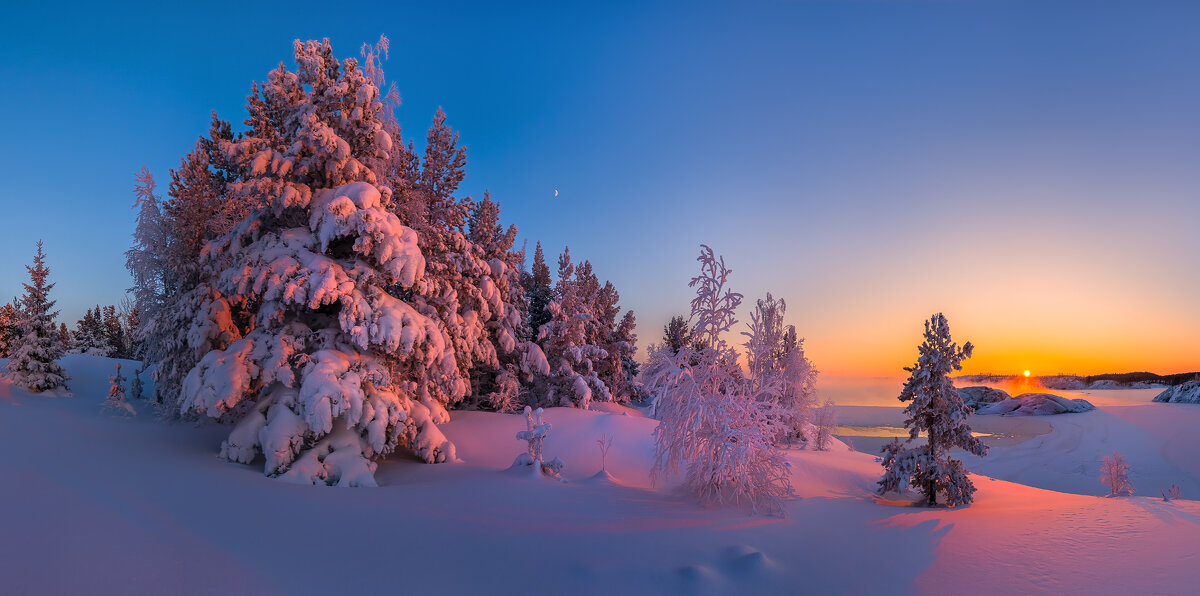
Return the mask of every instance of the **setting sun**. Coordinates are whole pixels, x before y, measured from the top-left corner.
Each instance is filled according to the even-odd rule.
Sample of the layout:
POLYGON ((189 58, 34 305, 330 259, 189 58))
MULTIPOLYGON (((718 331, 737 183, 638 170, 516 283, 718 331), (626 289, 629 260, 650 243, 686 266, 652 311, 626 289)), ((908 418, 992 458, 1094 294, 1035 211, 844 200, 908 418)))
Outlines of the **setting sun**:
POLYGON ((1024 372, 1024 376, 1027 377, 1031 376, 1030 375, 1030 371, 1029 370, 1025 370, 1024 372))

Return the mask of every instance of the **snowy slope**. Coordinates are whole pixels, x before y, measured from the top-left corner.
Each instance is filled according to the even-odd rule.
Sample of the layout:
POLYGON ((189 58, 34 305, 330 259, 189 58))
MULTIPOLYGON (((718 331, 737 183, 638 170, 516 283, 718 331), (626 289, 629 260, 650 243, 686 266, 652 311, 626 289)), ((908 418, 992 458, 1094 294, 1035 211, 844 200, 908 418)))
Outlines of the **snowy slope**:
MULTIPOLYGON (((65 358, 74 397, 33 396, 0 382, 0 433, 9 449, 0 463, 0 506, 6 512, 0 562, 6 593, 221 593, 238 594, 382 592, 420 594, 887 593, 1187 593, 1200 577, 1191 555, 1200 549, 1200 503, 1141 497, 1113 499, 1045 490, 977 476, 977 504, 960 510, 928 510, 871 495, 881 469, 872 456, 839 447, 828 453, 790 451, 797 494, 784 519, 750 516, 742 509, 704 509, 671 487, 650 485, 652 421, 624 408, 595 411, 550 408, 544 417, 554 425, 544 453, 565 460, 565 484, 506 470, 524 444, 513 436, 525 423, 516 415, 457 412, 443 430, 458 446, 459 463, 428 465, 400 455, 380 464, 376 490, 295 486, 263 477, 259 467, 222 462, 214 455, 226 428, 158 422, 143 402, 137 418, 117 416, 101 407, 113 361, 84 355, 65 358), (589 481, 600 469, 599 436, 614 437, 607 464, 615 482, 589 481)), ((1088 442, 1058 426, 1059 418, 1077 420, 1083 435, 1090 420, 1112 442, 1129 450, 1137 486, 1139 461, 1153 454, 1133 452, 1143 435, 1170 436, 1153 445, 1181 450, 1196 447, 1186 425, 1147 408, 1173 408, 1168 403, 1110 413, 1102 411, 1055 418, 1054 432, 1066 444, 1088 442)), ((991 452, 999 472, 1043 478, 1006 461, 1022 455, 1020 445, 991 452)), ((1066 470, 1071 451, 1044 449, 1043 458, 1066 470)), ((1200 495, 1200 488, 1180 482, 1185 498, 1200 495)))

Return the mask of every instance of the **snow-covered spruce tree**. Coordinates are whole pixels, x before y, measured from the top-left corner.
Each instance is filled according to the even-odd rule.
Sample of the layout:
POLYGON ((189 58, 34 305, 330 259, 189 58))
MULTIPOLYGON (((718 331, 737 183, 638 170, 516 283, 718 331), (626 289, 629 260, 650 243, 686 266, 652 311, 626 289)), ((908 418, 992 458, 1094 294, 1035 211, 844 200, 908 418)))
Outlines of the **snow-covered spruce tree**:
POLYGON ((11 355, 11 351, 16 347, 20 334, 19 330, 20 312, 15 299, 13 303, 0 305, 0 358, 7 358, 11 355))
POLYGON ((33 265, 26 266, 31 278, 31 283, 24 284, 25 293, 21 299, 19 329, 20 336, 5 368, 6 375, 13 384, 36 393, 55 389, 65 384, 69 377, 56 360, 64 354, 65 347, 59 340, 58 327, 54 320, 59 311, 51 311, 56 302, 49 299, 49 292, 55 284, 47 282, 50 270, 46 265, 41 241, 39 239, 33 265))
POLYGON ((590 298, 600 291, 595 277, 590 275, 590 264, 579 274, 571 260, 568 247, 559 258, 559 277, 556 289, 556 300, 547 305, 552 319, 540 327, 538 339, 549 366, 549 374, 542 377, 534 389, 541 403, 552 406, 577 406, 587 410, 593 400, 612 401, 611 393, 597 373, 596 363, 606 358, 609 354, 601 347, 589 342, 589 328, 596 324, 590 298))
POLYGON ((256 136, 256 129, 222 145, 231 162, 244 174, 228 186, 230 195, 257 197, 265 206, 204 248, 203 262, 219 272, 188 337, 191 346, 215 343, 184 380, 182 409, 238 422, 221 449, 222 456, 245 464, 264 454, 266 474, 302 483, 374 485, 374 458, 404 446, 429 463, 455 459, 454 447, 435 426, 449 418, 444 407, 461 399, 466 389, 450 340, 434 319, 405 298, 425 289, 426 261, 418 247, 417 234, 387 210, 392 190, 382 185, 370 165, 385 163, 394 146, 381 121, 382 106, 376 86, 351 59, 337 61, 327 40, 294 43, 297 73, 281 67, 271 72, 261 95, 277 99, 280 111, 270 115, 283 126, 265 128, 267 137, 256 136), (241 313, 253 314, 244 328, 232 319, 241 313))
POLYGON ((121 365, 118 361, 116 365, 115 375, 109 377, 110 385, 106 403, 107 408, 119 410, 130 414, 136 416, 137 412, 128 402, 126 398, 126 389, 124 384, 126 379, 121 373, 121 365))
POLYGON ((692 326, 682 315, 674 315, 663 329, 662 343, 647 346, 647 357, 645 363, 639 367, 638 381, 643 389, 642 399, 650 398, 648 414, 651 418, 658 418, 655 400, 649 388, 660 385, 660 376, 671 374, 674 369, 674 358, 684 346, 699 349, 692 335, 692 326))
MULTIPOLYGON (((434 320, 448 337, 463 384, 461 391, 470 397, 462 405, 492 409, 510 409, 521 385, 546 366, 540 347, 529 341, 522 314, 521 293, 517 286, 521 253, 512 251, 516 228, 502 231, 498 222, 499 208, 486 197, 479 207, 470 197, 459 198, 454 195, 464 175, 465 149, 458 145, 458 135, 446 123, 445 114, 439 109, 427 134, 425 152, 420 159, 412 149, 401 148, 378 165, 395 196, 389 207, 402 223, 416 231, 420 250, 426 259, 425 275, 412 290, 395 293, 410 301, 420 313, 434 320)), ((385 122, 384 129, 399 132, 398 124, 385 122)), ((373 80, 382 80, 381 71, 375 66, 373 80)))
POLYGON ((483 200, 476 204, 469 218, 469 238, 478 254, 488 265, 491 274, 480 278, 483 283, 491 282, 495 289, 492 303, 497 310, 485 324, 496 355, 495 363, 489 360, 476 363, 471 372, 471 395, 475 405, 498 411, 509 411, 516 407, 522 386, 527 385, 532 381, 533 373, 544 373, 549 369, 540 348, 531 341, 526 315, 525 294, 520 281, 520 266, 524 259, 523 251, 513 251, 517 230, 513 224, 504 230, 499 222, 500 209, 486 191, 483 200))
POLYGON ((782 513, 782 500, 792 494, 789 472, 783 452, 775 447, 768 406, 758 399, 758 392, 739 366, 736 353, 722 337, 736 322, 734 312, 743 297, 726 287, 730 271, 708 246, 702 245, 700 255, 701 273, 689 283, 698 293, 692 301, 692 318, 698 322, 693 333, 702 340, 703 347, 683 346, 676 355, 669 355, 669 350, 660 350, 659 355, 666 359, 665 372, 657 377, 650 389, 660 421, 654 432, 656 460, 651 476, 655 480, 682 472, 685 486, 706 503, 747 503, 759 512, 782 513))
POLYGON ((554 299, 554 291, 550 268, 548 267, 540 242, 537 242, 535 249, 531 271, 522 278, 526 296, 529 325, 533 336, 536 337, 541 326, 550 321, 552 316, 549 310, 549 305, 554 299))
MULTIPOLYGON (((180 308, 184 305, 198 305, 198 300, 192 291, 179 287, 180 271, 170 268, 172 249, 177 244, 171 240, 167 221, 163 216, 154 178, 144 166, 136 177, 134 208, 138 210, 132 246, 126 252, 126 267, 130 272, 134 283, 130 289, 139 317, 133 333, 138 352, 135 356, 143 360, 143 370, 153 363, 154 393, 155 401, 164 405, 164 412, 178 413, 179 390, 183 377, 195 362, 195 352, 187 346, 187 331, 196 308, 180 308)), ((189 269, 196 270, 197 265, 189 265, 189 269)))
POLYGON ((909 402, 904 411, 907 417, 905 424, 909 431, 909 439, 902 443, 898 439, 882 448, 884 475, 878 484, 878 494, 900 491, 911 485, 925 495, 929 506, 935 506, 939 492, 948 506, 972 503, 975 489, 962 462, 948 456, 949 449, 957 447, 979 456, 987 455, 988 447, 972 434, 967 420, 969 413, 951 379, 951 373, 962 369, 962 361, 972 355, 973 347, 969 341, 960 348, 952 339, 946 317, 938 312, 925 322, 924 342, 918 347, 919 357, 915 366, 905 368, 910 374, 899 397, 901 402, 909 402), (926 445, 909 447, 921 432, 929 433, 926 445))
POLYGON ((82 354, 106 357, 113 356, 113 349, 106 337, 100 308, 97 304, 96 309, 86 310, 84 316, 77 323, 69 353, 82 354))
POLYGON ((73 342, 71 333, 65 323, 60 323, 58 331, 58 339, 60 344, 64 346, 70 346, 73 342))
MULTIPOLYGON (((619 294, 612 282, 606 281, 592 297, 589 306, 593 316, 589 332, 588 342, 604 350, 605 355, 595 363, 597 375, 607 388, 613 401, 626 404, 633 398, 640 397, 641 388, 635 379, 639 368, 634 357, 636 353, 636 319, 632 311, 626 311, 620 319, 619 294)), ((585 261, 582 267, 586 276, 596 281, 589 262, 585 261)))
POLYGON ((662 345, 670 349, 671 353, 674 354, 684 347, 690 347, 694 345, 692 333, 692 327, 682 315, 675 315, 669 320, 668 324, 664 326, 663 332, 662 345))
POLYGON ((1102 458, 1101 476, 1100 477, 1101 483, 1110 488, 1109 497, 1126 496, 1132 496, 1135 490, 1128 476, 1131 467, 1119 453, 1115 452, 1110 456, 1106 456, 1102 458))

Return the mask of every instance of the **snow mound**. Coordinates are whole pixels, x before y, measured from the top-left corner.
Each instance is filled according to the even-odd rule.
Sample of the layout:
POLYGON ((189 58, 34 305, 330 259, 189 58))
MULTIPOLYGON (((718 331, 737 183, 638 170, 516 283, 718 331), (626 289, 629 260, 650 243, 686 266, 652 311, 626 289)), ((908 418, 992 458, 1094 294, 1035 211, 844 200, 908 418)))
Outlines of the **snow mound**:
POLYGON ((999 402, 1008 399, 1012 398, 1006 391, 984 386, 971 386, 958 388, 958 392, 964 404, 969 407, 978 409, 981 405, 999 402))
POLYGON ((1200 380, 1196 380, 1168 388, 1152 399, 1154 402, 1200 404, 1200 380))
POLYGON ((1026 393, 994 403, 984 404, 977 408, 975 413, 983 415, 1040 416, 1068 413, 1079 413, 1094 410, 1095 406, 1083 399, 1068 399, 1057 395, 1045 393, 1026 393))
POLYGON ((724 553, 729 576, 747 578, 760 576, 771 572, 775 565, 770 558, 759 550, 746 545, 738 545, 726 548, 724 553))
POLYGON ((618 486, 623 486, 614 476, 605 469, 602 469, 594 475, 588 478, 586 482, 593 484, 609 485, 618 486))

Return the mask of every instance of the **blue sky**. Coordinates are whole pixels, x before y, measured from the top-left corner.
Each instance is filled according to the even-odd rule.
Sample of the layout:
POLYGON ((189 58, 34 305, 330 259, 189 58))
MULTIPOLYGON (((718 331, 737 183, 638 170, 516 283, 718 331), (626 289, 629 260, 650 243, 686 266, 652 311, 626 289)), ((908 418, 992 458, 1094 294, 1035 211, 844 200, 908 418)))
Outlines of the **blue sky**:
POLYGON ((405 135, 419 141, 439 105, 468 148, 468 175, 461 191, 478 197, 487 188, 523 236, 557 254, 565 244, 619 287, 624 305, 638 314, 643 345, 656 338, 668 315, 686 310, 700 242, 724 254, 735 272, 732 284, 750 299, 772 292, 783 298, 818 367, 831 372, 880 372, 906 365, 925 316, 944 309, 957 329, 981 346, 980 366, 1090 368, 1200 368, 1197 309, 1200 203, 1200 4, 1181 2, 773 2, 749 5, 624 3, 501 6, 490 3, 387 3, 335 9, 328 3, 7 7, 0 56, 1 204, 7 225, 0 239, 0 297, 18 294, 36 239, 44 238, 63 318, 72 326, 87 305, 117 303, 129 281, 123 263, 133 222, 132 177, 145 164, 166 188, 168 172, 207 128, 210 110, 238 124, 251 82, 290 57, 291 40, 329 37, 341 56, 356 56, 361 43, 387 34, 394 44, 385 71, 400 87, 405 135))

